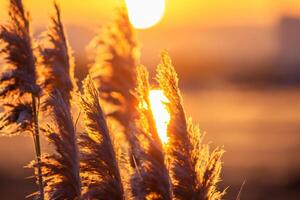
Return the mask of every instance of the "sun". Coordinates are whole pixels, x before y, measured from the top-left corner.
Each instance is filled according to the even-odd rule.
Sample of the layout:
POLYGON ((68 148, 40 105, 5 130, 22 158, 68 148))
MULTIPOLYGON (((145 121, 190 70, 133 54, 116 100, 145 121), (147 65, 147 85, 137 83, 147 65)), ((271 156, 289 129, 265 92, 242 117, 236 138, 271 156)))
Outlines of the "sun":
POLYGON ((163 144, 166 144, 168 141, 168 135, 167 133, 168 125, 170 121, 170 114, 167 109, 165 104, 169 102, 169 101, 165 95, 164 95, 163 91, 159 90, 151 90, 149 94, 150 104, 154 119, 156 126, 157 131, 161 140, 163 144))
POLYGON ((162 18, 165 12, 165 0, 125 0, 127 5, 128 13, 130 21, 135 28, 140 29, 145 29, 153 26, 159 22, 162 18))

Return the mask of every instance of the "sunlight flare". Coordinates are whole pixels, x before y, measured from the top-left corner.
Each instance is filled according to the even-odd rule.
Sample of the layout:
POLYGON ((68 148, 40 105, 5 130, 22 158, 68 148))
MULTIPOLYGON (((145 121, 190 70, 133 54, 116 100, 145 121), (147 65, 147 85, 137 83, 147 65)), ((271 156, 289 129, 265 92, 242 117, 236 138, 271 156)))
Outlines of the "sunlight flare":
POLYGON ((151 90, 149 96, 151 108, 156 126, 157 130, 157 131, 162 142, 164 144, 168 142, 168 137, 167 132, 168 124, 170 120, 170 114, 167 109, 165 104, 169 102, 169 101, 165 95, 164 94, 162 90, 151 90))
POLYGON ((153 26, 159 22, 162 18, 165 12, 165 0, 126 0, 127 10, 128 8, 128 13, 130 21, 135 28, 140 29, 145 29, 153 26))

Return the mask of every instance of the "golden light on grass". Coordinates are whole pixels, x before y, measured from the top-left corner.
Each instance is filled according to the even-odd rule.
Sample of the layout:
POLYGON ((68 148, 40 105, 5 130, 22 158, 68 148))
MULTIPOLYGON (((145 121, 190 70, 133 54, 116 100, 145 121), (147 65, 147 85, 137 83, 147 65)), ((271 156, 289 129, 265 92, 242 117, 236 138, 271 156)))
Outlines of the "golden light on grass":
POLYGON ((168 124, 170 120, 170 114, 167 109, 165 104, 169 102, 169 101, 165 95, 164 94, 162 90, 151 90, 149 94, 149 97, 151 108, 156 126, 157 130, 157 131, 162 142, 164 144, 168 142, 168 137, 167 132, 168 124))
POLYGON ((128 9, 128 13, 130 21, 135 28, 140 29, 145 29, 153 26, 159 22, 162 18, 165 12, 165 0, 126 0, 126 4, 128 9))

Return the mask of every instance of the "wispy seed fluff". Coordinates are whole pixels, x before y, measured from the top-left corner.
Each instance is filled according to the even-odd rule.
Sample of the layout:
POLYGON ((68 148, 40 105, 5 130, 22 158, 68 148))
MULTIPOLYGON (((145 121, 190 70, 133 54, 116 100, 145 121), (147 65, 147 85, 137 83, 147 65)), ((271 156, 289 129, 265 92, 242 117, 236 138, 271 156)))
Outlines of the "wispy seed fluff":
POLYGON ((134 154, 139 162, 135 170, 135 173, 132 178, 132 188, 134 197, 139 200, 147 199, 156 200, 171 200, 170 182, 168 172, 164 163, 164 155, 161 142, 158 136, 155 125, 150 105, 149 97, 150 87, 148 79, 149 75, 147 69, 143 66, 137 66, 137 80, 136 95, 139 102, 139 117, 135 125, 135 130, 133 130, 138 138, 139 148, 134 149, 134 154))
POLYGON ((217 148, 210 155, 208 145, 202 145, 201 142, 202 135, 200 133, 199 129, 189 123, 186 118, 183 106, 182 99, 178 85, 178 79, 177 74, 172 64, 171 59, 167 52, 163 52, 161 55, 161 63, 157 68, 157 80, 161 89, 162 89, 169 100, 168 108, 171 115, 171 119, 168 128, 169 142, 165 148, 169 167, 169 171, 172 183, 173 194, 174 198, 183 200, 187 199, 214 200, 221 199, 224 194, 224 192, 217 191, 216 186, 220 179, 221 162, 220 160, 224 150, 217 148))
POLYGON ((21 0, 9 0, 9 18, 8 23, 2 26, 1 27, 0 37, 2 49, 0 50, 1 56, 3 56, 5 60, 4 66, 1 66, 0 85, 0 97, 3 108, 4 106, 4 112, 0 115, 1 129, 8 135, 12 135, 27 131, 32 132, 33 130, 33 107, 32 99, 38 95, 38 87, 35 82, 36 78, 36 68, 31 39, 29 21, 29 14, 25 11, 21 0))
POLYGON ((94 81, 101 98, 105 104, 105 108, 110 108, 105 110, 107 115, 121 124, 130 143, 132 143, 130 136, 130 132, 128 129, 131 123, 135 118, 137 114, 136 107, 136 100, 132 92, 134 91, 136 84, 136 74, 135 69, 139 62, 139 50, 134 31, 129 21, 128 15, 126 7, 122 4, 117 10, 117 19, 105 29, 104 29, 102 34, 98 34, 92 41, 88 48, 93 49, 91 54, 94 55, 90 73, 94 81))
POLYGON ((124 199, 123 188, 116 156, 111 139, 104 114, 99 102, 99 94, 90 77, 87 77, 83 82, 83 95, 81 99, 81 107, 84 114, 85 133, 81 134, 80 140, 81 154, 81 173, 83 188, 83 199, 95 199, 120 200, 124 199))
POLYGON ((58 90, 49 99, 50 104, 56 109, 51 109, 51 122, 44 131, 47 138, 50 143, 55 149, 55 153, 51 155, 44 155, 43 160, 42 158, 43 164, 42 169, 44 178, 45 192, 45 199, 49 200, 72 199, 76 199, 80 197, 81 193, 81 185, 79 173, 79 157, 76 140, 76 132, 72 117, 67 106, 58 90))
POLYGON ((68 42, 61 19, 61 13, 58 5, 54 1, 55 14, 51 16, 51 24, 49 28, 46 32, 42 33, 42 38, 39 44, 39 55, 38 59, 39 67, 39 83, 42 88, 44 100, 43 102, 45 107, 51 106, 47 98, 48 97, 57 90, 59 91, 64 101, 69 108, 70 104, 72 92, 77 90, 76 83, 74 76, 74 68, 75 66, 71 48, 68 43, 68 42))

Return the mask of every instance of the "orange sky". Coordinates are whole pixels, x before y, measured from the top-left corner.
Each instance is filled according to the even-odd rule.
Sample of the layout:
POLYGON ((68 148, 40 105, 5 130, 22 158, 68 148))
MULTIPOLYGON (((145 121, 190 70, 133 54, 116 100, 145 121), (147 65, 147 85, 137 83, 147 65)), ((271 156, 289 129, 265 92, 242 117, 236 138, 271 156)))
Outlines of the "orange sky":
MULTIPOLYGON (((300 0, 167 0, 167 7, 166 14, 163 20, 162 24, 167 26, 197 24, 206 27, 241 25, 270 25, 274 24, 279 16, 284 13, 300 15, 300 0)), ((64 19, 65 23, 75 24, 79 24, 92 27, 96 25, 100 25, 102 21, 111 18, 114 6, 118 0, 87 0, 83 1, 79 0, 58 0, 62 7, 64 19)), ((34 26, 38 26, 47 23, 47 14, 51 12, 51 0, 24 0, 27 7, 31 12, 34 26)), ((0 21, 5 18, 6 14, 4 11, 8 0, 0 0, 0 21)))
POLYGON ((166 17, 177 19, 173 21, 177 21, 183 23, 187 23, 194 22, 198 23, 202 25, 213 26, 220 26, 245 25, 269 25, 273 24, 282 13, 286 13, 293 14, 297 13, 300 14, 300 0, 196 0, 168 0, 168 16, 166 17))

